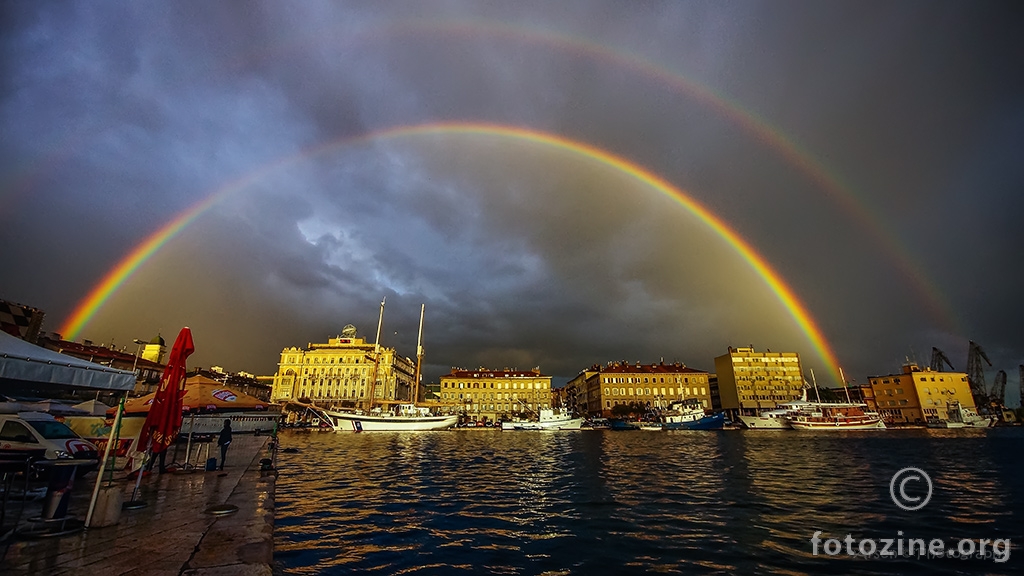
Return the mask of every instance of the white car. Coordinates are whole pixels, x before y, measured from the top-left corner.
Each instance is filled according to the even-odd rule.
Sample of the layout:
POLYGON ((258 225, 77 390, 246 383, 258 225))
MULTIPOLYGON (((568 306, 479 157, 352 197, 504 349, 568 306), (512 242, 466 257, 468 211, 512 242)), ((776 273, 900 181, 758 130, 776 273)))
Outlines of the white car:
POLYGON ((58 421, 51 415, 39 412, 22 412, 15 414, 0 414, 0 453, 25 452, 45 450, 45 458, 53 460, 66 458, 85 459, 95 459, 99 457, 97 446, 84 439, 63 423, 58 421))

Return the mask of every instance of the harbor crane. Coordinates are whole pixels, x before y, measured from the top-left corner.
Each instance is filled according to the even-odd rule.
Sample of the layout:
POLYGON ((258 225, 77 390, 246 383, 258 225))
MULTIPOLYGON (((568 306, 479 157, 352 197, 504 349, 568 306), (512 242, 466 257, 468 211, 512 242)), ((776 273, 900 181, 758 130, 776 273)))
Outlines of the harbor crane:
POLYGON ((1003 370, 999 370, 996 375, 993 387, 993 391, 991 397, 991 402, 994 406, 1005 407, 1005 395, 1007 380, 1007 373, 1003 370))
POLYGON ((989 398, 987 386, 984 373, 986 364, 990 367, 992 366, 991 362, 980 345, 973 341, 969 341, 969 349, 967 363, 968 380, 975 404, 979 408, 989 405, 989 398))
POLYGON ((948 365, 950 369, 955 371, 955 368, 943 351, 933 346, 930 364, 930 370, 938 372, 942 371, 943 365, 948 365))

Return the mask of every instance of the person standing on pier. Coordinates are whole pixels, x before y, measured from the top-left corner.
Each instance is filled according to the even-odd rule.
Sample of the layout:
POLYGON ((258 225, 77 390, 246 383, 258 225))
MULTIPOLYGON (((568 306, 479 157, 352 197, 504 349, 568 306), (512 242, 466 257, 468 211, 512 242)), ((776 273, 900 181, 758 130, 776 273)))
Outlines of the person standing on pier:
POLYGON ((221 452, 221 459, 219 469, 223 470, 224 468, 227 450, 232 440, 232 433, 230 423, 231 423, 230 419, 224 419, 224 426, 220 432, 218 440, 218 446, 220 446, 221 452))

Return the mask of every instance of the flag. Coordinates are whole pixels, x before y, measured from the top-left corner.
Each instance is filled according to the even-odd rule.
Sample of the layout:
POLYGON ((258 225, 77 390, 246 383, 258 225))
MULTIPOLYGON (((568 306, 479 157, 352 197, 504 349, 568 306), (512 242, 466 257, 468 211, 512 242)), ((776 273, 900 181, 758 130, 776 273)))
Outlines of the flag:
POLYGON ((166 450, 176 439, 182 425, 182 401, 186 376, 186 359, 195 351, 190 329, 184 326, 179 333, 172 348, 151 408, 140 433, 137 445, 139 450, 145 451, 152 440, 152 453, 157 454, 166 450))

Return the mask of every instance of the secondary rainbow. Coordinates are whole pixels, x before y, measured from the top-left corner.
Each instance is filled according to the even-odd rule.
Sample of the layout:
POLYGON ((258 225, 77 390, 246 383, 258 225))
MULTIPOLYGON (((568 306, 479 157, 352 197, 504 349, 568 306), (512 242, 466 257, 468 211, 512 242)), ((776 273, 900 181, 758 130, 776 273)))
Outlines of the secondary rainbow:
POLYGON ((325 143, 273 162, 228 184, 180 214, 147 238, 119 262, 81 302, 61 328, 61 333, 73 340, 101 307, 132 274, 163 246, 219 200, 256 182, 274 171, 338 148, 372 140, 433 135, 472 135, 514 139, 557 148, 575 153, 590 160, 626 173, 641 182, 673 198, 733 247, 761 278, 790 314, 835 378, 840 382, 839 365, 836 356, 811 314, 784 280, 753 247, 716 215, 667 181, 638 165, 594 146, 549 133, 522 127, 482 123, 458 123, 448 122, 394 127, 325 143))

